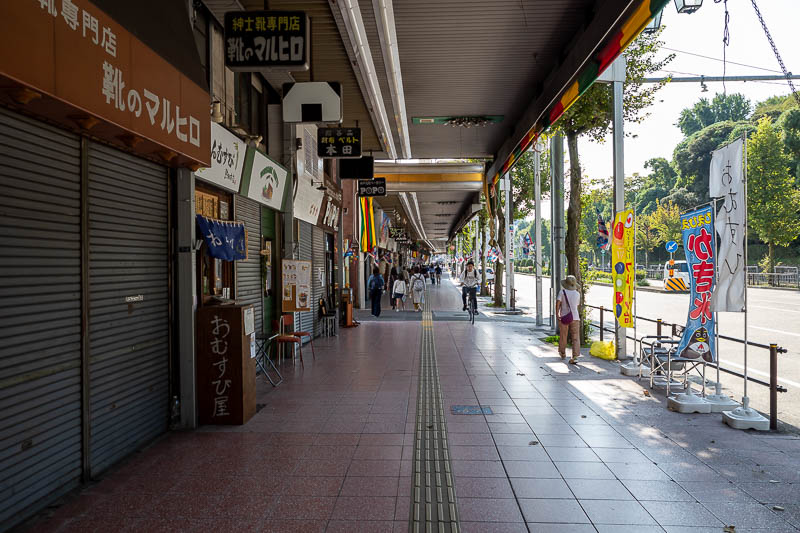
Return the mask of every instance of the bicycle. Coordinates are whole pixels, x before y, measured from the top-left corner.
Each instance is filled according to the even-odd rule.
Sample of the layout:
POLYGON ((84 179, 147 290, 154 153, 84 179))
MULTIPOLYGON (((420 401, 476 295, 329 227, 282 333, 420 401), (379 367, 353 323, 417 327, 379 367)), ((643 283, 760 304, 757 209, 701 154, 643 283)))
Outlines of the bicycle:
POLYGON ((467 310, 469 314, 469 320, 472 325, 474 325, 475 317, 477 314, 477 301, 476 297, 477 287, 468 289, 467 310))

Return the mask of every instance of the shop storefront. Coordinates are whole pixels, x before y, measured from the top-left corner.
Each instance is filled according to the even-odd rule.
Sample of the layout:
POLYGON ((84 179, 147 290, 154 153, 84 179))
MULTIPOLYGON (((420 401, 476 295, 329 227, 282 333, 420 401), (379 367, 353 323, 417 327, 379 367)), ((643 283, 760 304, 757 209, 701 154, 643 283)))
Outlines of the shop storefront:
MULTIPOLYGON (((173 255, 174 200, 173 187, 178 174, 209 163, 208 92, 197 79, 191 79, 126 30, 124 26, 87 1, 72 0, 80 19, 56 16, 44 2, 5 3, 0 11, 0 49, 14 52, 0 55, 0 174, 5 199, 0 229, 6 240, 0 264, 4 274, 2 336, 0 387, 0 428, 7 453, 0 458, 4 489, 0 501, 0 524, 12 525, 84 481, 95 477, 169 428, 174 385, 173 255), (92 22, 81 32, 78 19, 92 22)), ((188 31, 176 36, 175 46, 195 46, 188 31)))

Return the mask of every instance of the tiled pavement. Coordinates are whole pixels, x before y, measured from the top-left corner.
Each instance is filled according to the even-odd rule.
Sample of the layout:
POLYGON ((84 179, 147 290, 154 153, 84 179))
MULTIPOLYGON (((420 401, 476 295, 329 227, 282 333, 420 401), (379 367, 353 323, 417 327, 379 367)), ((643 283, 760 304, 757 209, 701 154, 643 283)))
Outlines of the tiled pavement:
MULTIPOLYGON (((527 324, 493 321, 470 323, 438 321, 433 325, 444 404, 491 406, 493 415, 446 415, 461 525, 463 532, 648 532, 693 533, 719 532, 731 524, 737 531, 785 532, 800 529, 800 439, 794 436, 733 431, 720 423, 719 415, 681 415, 667 411, 660 393, 646 396, 637 381, 619 375, 616 364, 588 358, 577 367, 564 364, 527 324)), ((34 531, 408 531, 416 393, 418 381, 420 322, 392 320, 397 314, 386 312, 382 318, 342 332, 338 338, 316 340, 317 360, 307 357, 305 370, 286 368, 286 381, 276 389, 259 384, 260 411, 245 427, 206 427, 194 432, 174 432, 138 454, 30 527, 34 531)), ((450 310, 460 304, 457 292, 447 282, 428 291, 434 308, 450 310)))

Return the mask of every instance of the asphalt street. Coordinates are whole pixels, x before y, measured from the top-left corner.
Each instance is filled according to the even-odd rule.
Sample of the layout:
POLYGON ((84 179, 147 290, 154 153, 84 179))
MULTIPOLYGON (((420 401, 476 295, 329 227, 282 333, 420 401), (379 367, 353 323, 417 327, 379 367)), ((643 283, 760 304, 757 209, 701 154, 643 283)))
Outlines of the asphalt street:
MULTIPOLYGON (((775 343, 788 350, 778 357, 778 382, 789 390, 778 395, 778 413, 781 420, 800 428, 800 337, 800 291, 750 288, 748 292, 748 332, 750 341, 766 344, 775 343)), ((637 291, 637 316, 658 320, 685 325, 689 302, 689 294, 637 291)), ((720 339, 719 351, 721 367, 741 372, 744 368, 744 344, 720 339)), ((518 305, 531 314, 535 314, 535 276, 517 274, 515 278, 518 305)), ((769 382, 769 350, 751 346, 748 350, 748 371, 751 376, 769 382)), ((744 339, 744 313, 719 313, 719 334, 744 339)), ((612 302, 612 287, 595 285, 589 289, 586 303, 610 309, 612 302)), ((767 387, 752 382, 747 386, 752 405, 763 412, 769 412, 769 392, 767 387)), ((723 372, 720 377, 723 387, 733 398, 740 400, 743 393, 743 379, 723 372)), ((656 325, 640 320, 637 324, 637 337, 656 334, 656 325)), ((549 278, 543 278, 544 317, 549 317, 548 297, 550 289, 549 278)), ((603 316, 607 327, 613 328, 613 315, 608 311, 603 316)), ((592 321, 599 322, 599 311, 592 311, 592 321)), ((709 371, 707 378, 715 380, 714 372, 709 371)), ((633 349, 632 342, 628 342, 629 351, 633 349)))

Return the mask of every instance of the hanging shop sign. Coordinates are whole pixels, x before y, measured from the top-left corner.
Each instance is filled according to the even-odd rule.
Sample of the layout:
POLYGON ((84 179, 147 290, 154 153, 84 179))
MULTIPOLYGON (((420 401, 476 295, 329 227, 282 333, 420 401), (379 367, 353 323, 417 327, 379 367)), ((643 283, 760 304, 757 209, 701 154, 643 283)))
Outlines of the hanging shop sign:
POLYGON ((325 194, 323 161, 318 156, 316 148, 316 125, 305 125, 298 128, 298 137, 301 141, 302 148, 297 150, 296 158, 297 176, 293 193, 293 213, 295 218, 302 220, 311 224, 317 224, 320 215, 325 194))
POLYGON ((317 132, 317 148, 318 152, 322 157, 335 159, 340 158, 360 158, 362 154, 361 147, 362 143, 361 128, 319 128, 317 132))
POLYGON ((265 68, 298 71, 307 70, 309 66, 310 46, 310 21, 303 11, 230 11, 225 13, 224 29, 226 48, 224 65, 234 71, 257 71, 265 68))
POLYGON ((363 197, 386 196, 386 182, 385 178, 375 178, 368 180, 358 180, 358 195, 363 197))
POLYGON ((247 234, 243 222, 227 221, 213 219, 197 214, 196 218, 199 231, 207 246, 208 254, 212 257, 226 261, 247 260, 247 234))
POLYGON ((617 213, 614 220, 611 258, 613 293, 613 306, 618 323, 622 327, 634 327, 633 304, 633 296, 635 280, 634 249, 634 210, 625 210, 617 213))
POLYGON ((374 178, 374 158, 370 156, 363 156, 358 159, 344 159, 339 162, 339 175, 342 180, 348 179, 368 180, 374 178))
POLYGON ((211 167, 198 169, 195 173, 196 177, 231 191, 238 193, 240 189, 242 174, 247 153, 247 145, 242 140, 222 126, 211 122, 211 167))
POLYGON ((287 179, 288 173, 286 169, 259 151, 251 147, 248 150, 243 172, 243 179, 240 194, 278 211, 283 210, 287 179))
POLYGON ((686 326, 676 352, 682 357, 692 359, 701 359, 712 363, 716 358, 716 350, 714 332, 715 315, 711 307, 711 299, 715 284, 715 238, 712 208, 709 206, 681 215, 683 245, 690 274, 690 302, 686 326))
POLYGON ((9 89, 22 85, 35 89, 26 103, 26 110, 34 114, 40 114, 72 128, 79 124, 93 135, 135 151, 150 154, 158 151, 162 159, 173 164, 189 165, 194 164, 210 165, 209 95, 207 91, 196 84, 88 0, 59 1, 49 0, 38 2, 24 1, 4 2, 0 22, 0 50, 7 52, 0 55, 0 82, 9 89), (108 123, 98 128, 98 118, 108 123))
POLYGON ((282 259, 282 312, 291 312, 310 311, 311 289, 311 279, 312 265, 311 261, 282 259))
POLYGON ((720 264, 718 280, 712 298, 712 307, 713 311, 736 312, 743 312, 745 308, 745 238, 746 202, 743 179, 743 162, 744 140, 738 140, 713 152, 709 173, 710 193, 711 198, 723 197, 722 206, 717 215, 716 231, 720 238, 719 259, 720 264))

